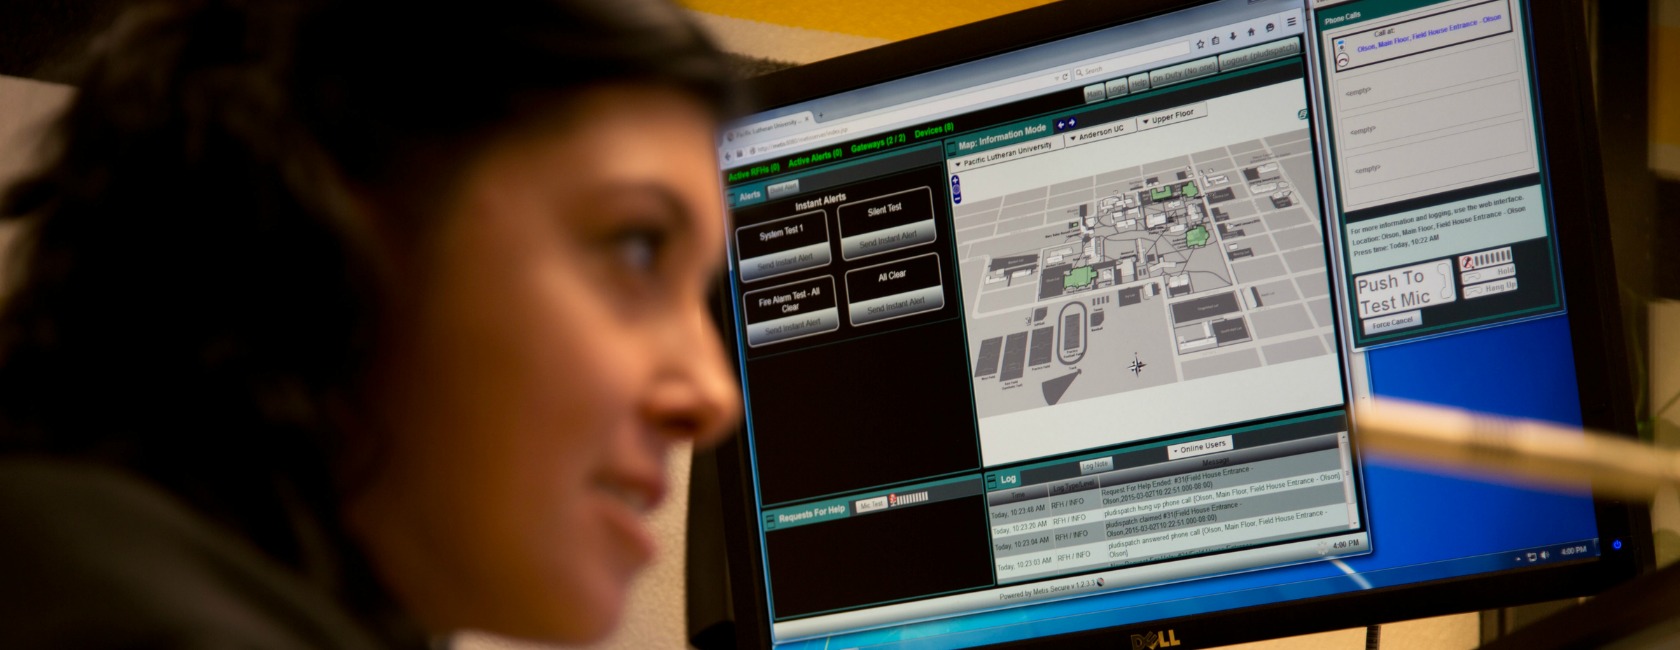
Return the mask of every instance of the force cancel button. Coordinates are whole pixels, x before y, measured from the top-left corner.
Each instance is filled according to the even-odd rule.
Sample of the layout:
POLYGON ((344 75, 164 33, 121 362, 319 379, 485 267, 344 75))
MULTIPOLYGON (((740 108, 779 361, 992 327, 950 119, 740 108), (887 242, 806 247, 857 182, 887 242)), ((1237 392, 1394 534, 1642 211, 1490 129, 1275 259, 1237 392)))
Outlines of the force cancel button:
POLYGON ((1363 323, 1364 333, 1369 336, 1389 331, 1409 328, 1418 326, 1422 324, 1421 311, 1416 310, 1393 314, 1380 317, 1364 319, 1363 323))

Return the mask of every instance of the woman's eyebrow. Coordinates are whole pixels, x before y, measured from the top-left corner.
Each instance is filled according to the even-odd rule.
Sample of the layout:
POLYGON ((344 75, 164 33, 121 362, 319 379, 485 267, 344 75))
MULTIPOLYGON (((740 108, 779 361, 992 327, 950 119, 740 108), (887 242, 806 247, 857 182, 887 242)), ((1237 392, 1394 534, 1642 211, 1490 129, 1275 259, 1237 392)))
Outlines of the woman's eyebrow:
POLYGON ((599 200, 609 200, 628 195, 644 196, 652 199, 652 203, 658 206, 657 214, 680 234, 688 234, 698 229, 696 212, 667 184, 656 181, 624 181, 609 183, 600 187, 594 193, 599 200))

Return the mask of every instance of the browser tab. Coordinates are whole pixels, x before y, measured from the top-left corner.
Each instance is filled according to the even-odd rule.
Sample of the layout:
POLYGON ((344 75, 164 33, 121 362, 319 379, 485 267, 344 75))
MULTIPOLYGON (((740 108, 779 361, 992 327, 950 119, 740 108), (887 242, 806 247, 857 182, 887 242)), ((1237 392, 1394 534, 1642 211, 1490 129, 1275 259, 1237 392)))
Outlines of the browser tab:
POLYGON ((790 115, 782 116, 745 125, 726 131, 724 135, 725 144, 750 141, 771 137, 780 133, 808 127, 814 123, 815 119, 811 111, 801 111, 790 115))

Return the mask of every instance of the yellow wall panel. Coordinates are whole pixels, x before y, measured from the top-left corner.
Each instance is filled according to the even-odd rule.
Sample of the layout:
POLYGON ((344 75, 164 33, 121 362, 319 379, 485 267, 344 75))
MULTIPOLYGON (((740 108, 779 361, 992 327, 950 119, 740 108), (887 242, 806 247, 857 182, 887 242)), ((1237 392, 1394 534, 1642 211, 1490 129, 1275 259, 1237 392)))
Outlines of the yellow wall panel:
POLYGON ((892 2, 849 0, 826 0, 822 2, 806 2, 783 0, 679 0, 680 4, 691 9, 730 17, 788 26, 891 40, 898 40, 936 31, 1039 5, 1047 4, 1052 0, 925 0, 918 2, 892 2))
POLYGON ((1680 180, 1680 0, 1658 0, 1652 6, 1655 19, 1652 29, 1650 49, 1649 124, 1650 167, 1657 174, 1680 180))

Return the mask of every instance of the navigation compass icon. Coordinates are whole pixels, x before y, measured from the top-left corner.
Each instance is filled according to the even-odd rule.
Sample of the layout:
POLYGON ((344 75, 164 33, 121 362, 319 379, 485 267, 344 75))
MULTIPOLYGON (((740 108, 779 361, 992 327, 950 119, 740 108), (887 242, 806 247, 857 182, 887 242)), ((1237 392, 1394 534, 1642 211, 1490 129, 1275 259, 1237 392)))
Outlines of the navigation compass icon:
POLYGON ((1127 365, 1127 369, 1134 373, 1135 377, 1140 376, 1142 371, 1147 365, 1147 364, 1141 361, 1136 352, 1134 352, 1134 361, 1127 365))

